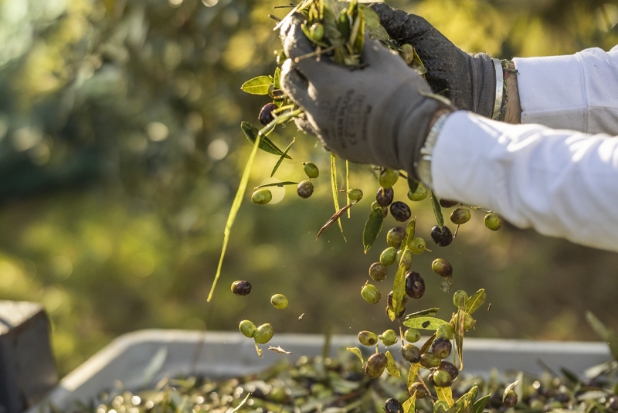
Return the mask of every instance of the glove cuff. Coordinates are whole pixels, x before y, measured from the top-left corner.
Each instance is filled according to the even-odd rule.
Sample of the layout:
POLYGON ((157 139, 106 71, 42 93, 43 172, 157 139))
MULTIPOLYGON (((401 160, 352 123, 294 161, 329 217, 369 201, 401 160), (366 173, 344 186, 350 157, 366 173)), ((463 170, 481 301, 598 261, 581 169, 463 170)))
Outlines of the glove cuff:
POLYGON ((479 53, 475 55, 469 55, 469 65, 471 81, 471 89, 472 95, 471 110, 476 113, 486 117, 491 118, 494 112, 494 107, 496 96, 496 75, 494 62, 486 53, 479 53))

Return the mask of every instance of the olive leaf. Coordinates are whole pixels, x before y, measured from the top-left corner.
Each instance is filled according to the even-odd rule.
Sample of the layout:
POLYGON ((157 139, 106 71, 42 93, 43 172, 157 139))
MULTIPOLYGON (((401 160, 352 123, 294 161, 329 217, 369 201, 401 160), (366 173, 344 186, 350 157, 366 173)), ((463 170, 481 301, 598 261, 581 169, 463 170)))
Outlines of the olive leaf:
POLYGON ((406 319, 403 323, 406 327, 419 329, 430 330, 437 330, 441 325, 448 324, 447 322, 439 318, 422 316, 408 319, 406 319))
POLYGON ((474 403, 473 408, 473 413, 483 413, 484 410, 491 397, 491 393, 482 397, 474 403))
MULTIPOLYGON (((388 315, 391 321, 394 321, 401 310, 401 307, 405 293, 405 275, 407 270, 406 266, 402 263, 400 263, 397 270, 394 280, 393 284, 392 307, 388 309, 388 315)), ((406 250, 408 250, 406 246, 402 255, 402 260, 406 250)))
POLYGON ((439 308, 435 307, 423 310, 408 314, 405 319, 406 321, 410 319, 425 316, 432 316, 436 315, 439 310, 439 308))
POLYGON ((372 38, 379 41, 388 41, 390 37, 387 32, 381 24, 380 19, 377 13, 362 3, 359 7, 359 11, 362 12, 365 23, 365 30, 367 30, 372 38))
POLYGON ((433 191, 430 191, 430 195, 431 197, 434 214, 438 225, 441 229, 444 225, 444 220, 440 205, 438 200, 433 191))
POLYGON ((364 252, 366 254, 373 244, 377 238, 381 231, 383 223, 384 218, 384 214, 381 208, 376 209, 372 210, 364 226, 363 236, 363 240, 364 252))
MULTIPOLYGON (((282 156, 284 155, 284 152, 279 149, 271 140, 262 135, 259 141, 259 149, 272 154, 282 156)), ((258 129, 249 122, 243 121, 241 124, 241 129, 246 137, 251 143, 255 143, 257 138, 259 134, 258 129)), ((285 155, 285 158, 291 159, 290 155, 285 155)))
MULTIPOLYGON (((336 213, 340 211, 340 206, 338 196, 339 191, 338 188, 337 176, 336 157, 335 153, 331 153, 330 160, 331 160, 330 164, 331 168, 330 167, 331 172, 330 176, 331 180, 331 187, 333 199, 334 204, 336 213)), ((338 225, 341 233, 345 241, 347 242, 343 230, 342 224, 340 220, 337 220, 338 225)))
POLYGON ((361 364, 364 364, 364 360, 360 349, 357 347, 353 347, 355 348, 346 348, 346 350, 351 352, 356 355, 357 355, 361 362, 361 364))
POLYGON ((459 358, 460 363, 459 368, 460 371, 463 370, 464 365, 463 362, 463 341, 465 329, 464 330, 465 316, 466 312, 461 309, 457 309, 456 321, 454 331, 455 342, 457 349, 457 354, 459 358))
POLYGON ((387 363, 386 368, 389 374, 395 377, 399 378, 401 374, 395 363, 395 361, 390 351, 385 351, 385 355, 387 359, 387 363))
POLYGON ((478 386, 474 385, 470 390, 461 396, 459 398, 448 412, 454 413, 462 412, 470 412, 472 406, 475 398, 478 393, 478 386))
POLYGON ((421 366, 420 363, 412 363, 409 370, 407 382, 407 388, 409 389, 416 379, 416 377, 419 371, 421 366))
POLYGON ((281 89, 280 80, 281 74, 281 70, 279 66, 277 66, 274 73, 273 78, 273 88, 276 90, 281 89))
MULTIPOLYGON (((350 187, 349 170, 349 161, 345 159, 345 190, 348 203, 350 203, 349 194, 350 187)), ((351 218, 351 209, 348 209, 347 213, 348 219, 351 218)))
POLYGON ((336 221, 338 221, 341 216, 342 215, 354 205, 354 203, 351 203, 338 210, 321 228, 318 233, 316 237, 316 241, 318 239, 323 232, 327 229, 336 221))
POLYGON ((403 413, 415 413, 416 409, 416 393, 415 393, 403 403, 402 404, 403 413))
MULTIPOLYGON (((408 245, 409 242, 414 238, 415 234, 416 222, 416 218, 411 219, 406 226, 405 233, 404 245, 408 245)), ((402 255, 403 257, 403 252, 402 255)))
POLYGON ((484 289, 479 289, 478 291, 467 299, 465 303, 465 307, 468 314, 472 314, 475 311, 482 306, 486 299, 486 293, 484 289))
POLYGON ((454 401, 452 396, 452 392, 450 387, 438 387, 436 386, 435 388, 438 399, 443 401, 447 403, 450 408, 454 405, 454 401))
POLYGON ((243 83, 241 88, 244 92, 256 95, 267 95, 270 87, 273 82, 273 77, 269 75, 263 75, 251 79, 243 83))
MULTIPOLYGON (((256 134, 256 136, 253 147, 245 166, 238 189, 235 196, 225 225, 222 249, 213 283, 210 290, 207 298, 207 302, 211 301, 214 291, 221 273, 222 265, 228 244, 232 226, 233 226, 237 213, 242 203, 255 157, 261 141, 260 136, 256 134)), ((262 357, 261 352, 256 343, 256 350, 261 358, 262 357)))
POLYGON ((273 177, 276 172, 284 159, 286 158, 288 152, 291 148, 295 142, 295 138, 293 138, 292 142, 289 144, 280 157, 274 167, 271 173, 270 177, 273 177))
POLYGON ((268 187, 281 187, 291 185, 297 185, 298 183, 299 182, 287 181, 280 181, 282 182, 277 182, 265 184, 254 187, 254 191, 255 190, 268 187))

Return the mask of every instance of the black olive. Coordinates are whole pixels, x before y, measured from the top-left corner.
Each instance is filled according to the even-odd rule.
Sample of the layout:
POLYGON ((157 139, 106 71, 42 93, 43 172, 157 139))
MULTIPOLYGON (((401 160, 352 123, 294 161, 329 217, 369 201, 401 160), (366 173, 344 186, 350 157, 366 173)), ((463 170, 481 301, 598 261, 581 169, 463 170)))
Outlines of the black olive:
POLYGON ((450 230, 447 226, 440 227, 436 225, 432 228, 431 232, 431 236, 435 243, 439 246, 444 247, 449 245, 453 240, 453 236, 450 230))
POLYGON ((297 192, 298 196, 304 199, 310 198, 309 197, 313 194, 314 188, 313 183, 309 180, 304 180, 299 183, 297 187, 297 192))
POLYGON ((272 112, 276 109, 277 109, 277 105, 273 103, 268 103, 260 109, 259 117, 258 115, 259 120, 262 125, 266 125, 273 121, 274 117, 272 112))
POLYGON ((390 212, 394 219, 400 222, 404 222, 410 219, 411 215, 411 211, 408 205, 400 201, 395 201, 390 206, 390 212))
POLYGON ((390 398, 386 400, 386 401, 383 408, 385 412, 386 413, 403 413, 403 408, 400 402, 394 398, 390 398))
POLYGON ((445 199, 440 199, 439 202, 440 206, 444 208, 450 208, 460 203, 458 201, 454 201, 445 199))
POLYGON ((443 370, 448 372, 453 380, 457 378, 459 371, 456 366, 451 363, 447 361, 442 361, 439 366, 438 369, 443 370))
POLYGON ((376 200, 379 205, 384 208, 384 207, 388 207, 393 201, 394 197, 394 190, 391 188, 382 188, 380 187, 377 192, 376 195, 376 200))
POLYGON ((437 357, 441 359, 447 358, 450 354, 452 349, 452 345, 449 339, 443 338, 436 338, 432 344, 431 349, 432 353, 437 357))
POLYGON ((232 283, 231 289, 232 291, 235 295, 244 296, 248 295, 251 292, 252 286, 250 282, 244 280, 240 280, 232 283))
POLYGON ((412 298, 416 299, 420 298, 424 295, 425 289, 425 284, 423 279, 418 272, 412 271, 406 275, 405 282, 405 288, 406 294, 412 298))

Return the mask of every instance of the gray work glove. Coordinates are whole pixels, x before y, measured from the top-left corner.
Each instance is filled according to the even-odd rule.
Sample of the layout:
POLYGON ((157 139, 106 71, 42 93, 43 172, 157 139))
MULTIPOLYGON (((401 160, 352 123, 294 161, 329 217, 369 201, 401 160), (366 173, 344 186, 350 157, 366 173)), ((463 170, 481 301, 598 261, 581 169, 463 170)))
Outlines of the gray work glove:
POLYGON ((310 131, 321 139, 326 147, 342 158, 355 162, 373 164, 395 169, 402 169, 415 176, 415 163, 420 157, 419 153, 426 138, 432 117, 439 108, 450 107, 419 92, 430 93, 428 85, 415 71, 408 67, 402 58, 392 53, 378 42, 367 37, 361 58, 364 68, 355 70, 333 63, 327 56, 302 58, 315 50, 301 30, 302 16, 294 15, 287 17, 281 29, 282 44, 288 59, 282 66, 281 85, 285 93, 305 111, 306 119, 298 119, 297 124, 302 130, 310 131))
POLYGON ((434 93, 444 92, 444 95, 450 99, 456 107, 474 112, 483 116, 491 118, 494 110, 496 81, 495 69, 492 59, 484 53, 472 55, 461 50, 444 36, 422 17, 391 8, 383 3, 376 3, 369 6, 379 15, 382 25, 386 30, 391 38, 402 44, 408 43, 413 46, 427 69, 426 79, 434 93))

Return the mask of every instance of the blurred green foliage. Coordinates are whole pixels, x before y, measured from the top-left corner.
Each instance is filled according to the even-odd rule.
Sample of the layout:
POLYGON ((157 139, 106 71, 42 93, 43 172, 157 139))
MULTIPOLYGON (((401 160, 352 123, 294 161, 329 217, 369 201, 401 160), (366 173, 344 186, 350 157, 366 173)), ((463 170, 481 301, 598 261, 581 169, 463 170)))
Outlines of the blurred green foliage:
MULTIPOLYGON (((224 265, 222 280, 210 305, 205 300, 216 268, 226 216, 250 147, 239 131, 240 120, 256 122, 260 106, 267 102, 238 90, 244 80, 275 70, 273 51, 280 47, 269 13, 281 16, 286 12, 277 0, 4 0, 0 2, 0 222, 0 298, 41 302, 53 320, 53 342, 61 373, 66 373, 122 332, 143 328, 234 330, 241 319, 272 323, 277 332, 354 333, 364 328, 380 332, 393 326, 383 314, 382 303, 373 309, 360 298, 360 288, 367 278, 367 269, 385 245, 384 237, 364 256, 359 236, 377 184, 367 166, 352 166, 351 181, 367 195, 344 222, 347 244, 334 226, 315 242, 316 232, 333 212, 328 179, 328 156, 311 137, 299 136, 292 152, 293 160, 284 162, 276 177, 282 180, 302 180, 301 162, 311 160, 322 169, 311 200, 299 200, 292 189, 280 190, 283 202, 260 207, 247 203, 241 208, 224 265), (235 279, 249 279, 255 287, 249 297, 232 296, 229 285, 235 279), (285 293, 291 301, 288 310, 278 312, 267 303, 273 293, 285 293)), ((492 311, 481 313, 475 336, 559 339, 596 339, 585 323, 584 311, 590 309, 611 327, 618 328, 618 308, 615 304, 618 255, 585 248, 510 227, 493 234, 482 227, 482 214, 476 214, 451 247, 416 257, 414 267, 426 277, 428 294, 421 300, 408 305, 409 310, 441 305, 447 318, 451 299, 438 288, 440 280, 430 272, 429 264, 437 255, 449 259, 455 267, 455 290, 486 288, 492 311)), ((394 0, 391 4, 423 15, 464 49, 504 57, 571 53, 592 45, 608 49, 618 42, 618 6, 606 0, 394 0)), ((265 181, 277 158, 260 153, 250 186, 265 181)), ((414 207, 421 235, 427 236, 433 221, 427 202, 414 207)), ((292 126, 273 138, 284 147, 296 132, 292 126)), ((401 182, 395 190, 401 199, 407 190, 401 182)), ((384 296, 390 291, 388 279, 380 285, 384 296)))

